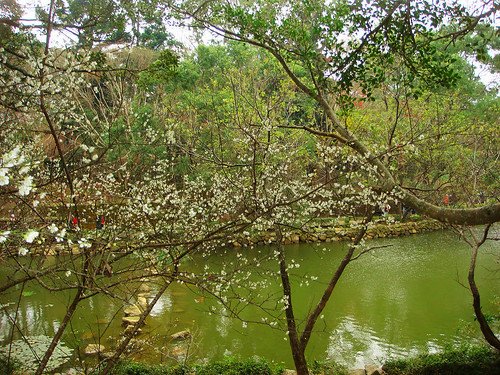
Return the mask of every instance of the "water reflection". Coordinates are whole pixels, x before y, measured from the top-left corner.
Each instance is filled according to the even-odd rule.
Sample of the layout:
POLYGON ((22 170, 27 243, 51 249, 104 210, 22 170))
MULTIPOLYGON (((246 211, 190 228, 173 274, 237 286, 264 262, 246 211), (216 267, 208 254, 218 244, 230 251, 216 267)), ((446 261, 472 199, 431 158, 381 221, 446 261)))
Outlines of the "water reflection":
MULTIPOLYGON (((164 294, 156 303, 152 309, 149 316, 154 317, 159 316, 164 312, 168 310, 171 310, 172 306, 172 301, 168 289, 164 294)), ((157 293, 157 291, 153 291, 153 295, 157 293)))

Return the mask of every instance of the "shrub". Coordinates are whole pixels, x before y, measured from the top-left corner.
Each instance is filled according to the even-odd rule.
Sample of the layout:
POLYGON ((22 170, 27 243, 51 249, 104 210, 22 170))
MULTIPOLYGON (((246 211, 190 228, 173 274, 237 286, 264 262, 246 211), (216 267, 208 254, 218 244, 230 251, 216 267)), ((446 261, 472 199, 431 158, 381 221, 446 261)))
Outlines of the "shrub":
POLYGON ((18 364, 12 358, 8 361, 6 356, 0 355, 0 375, 11 375, 18 366, 18 364))
POLYGON ((382 367, 387 374, 392 375, 473 375, 496 375, 500 373, 500 356, 496 353, 492 352, 489 348, 482 346, 461 346, 463 347, 452 349, 445 349, 442 353, 421 355, 414 358, 389 361, 382 367))
POLYGON ((199 375, 269 375, 280 374, 283 370, 280 368, 273 368, 265 361, 258 359, 248 359, 239 361, 231 357, 229 357, 221 361, 213 362, 206 365, 196 366, 196 374, 199 375))
POLYGON ((318 375, 322 374, 327 375, 347 375, 348 371, 346 367, 333 362, 314 361, 310 367, 311 373, 314 375, 318 374, 318 375))
POLYGON ((191 368, 186 366, 173 366, 151 365, 133 362, 122 362, 117 365, 113 371, 113 375, 186 375, 194 372, 197 375, 281 375, 283 368, 275 365, 272 366, 263 360, 257 359, 237 360, 234 358, 229 357, 221 361, 211 362, 204 365, 196 365, 191 368))
POLYGON ((189 373, 189 369, 185 366, 174 366, 152 365, 134 362, 121 362, 114 368, 113 373, 115 375, 185 375, 189 373))

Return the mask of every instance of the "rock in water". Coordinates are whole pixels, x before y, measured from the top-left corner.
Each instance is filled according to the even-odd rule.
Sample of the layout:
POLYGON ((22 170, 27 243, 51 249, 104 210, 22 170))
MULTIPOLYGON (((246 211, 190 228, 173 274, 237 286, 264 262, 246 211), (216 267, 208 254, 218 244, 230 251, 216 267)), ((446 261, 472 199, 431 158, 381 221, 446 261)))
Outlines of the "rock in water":
POLYGON ((148 303, 146 298, 144 297, 137 297, 137 304, 139 305, 141 309, 145 309, 146 308, 148 303))
POLYGON ((130 305, 125 308, 124 311, 125 316, 139 316, 142 314, 142 310, 136 305, 130 305))
POLYGON ((183 340, 187 339, 191 337, 191 332, 188 330, 184 330, 171 335, 171 339, 174 340, 183 340))
POLYGON ((140 317, 138 316, 127 316, 122 318, 122 323, 127 326, 129 325, 133 325, 137 323, 139 321, 140 317))
POLYGON ((382 369, 378 366, 373 364, 370 364, 365 366, 365 370, 367 375, 382 375, 383 373, 382 369))
POLYGON ((349 375, 365 375, 366 373, 364 369, 354 369, 356 370, 351 370, 349 373, 349 375))
POLYGON ((151 290, 151 289, 147 284, 143 283, 139 286, 139 287, 138 291, 143 293, 150 292, 151 290))
POLYGON ((172 348, 171 352, 172 356, 179 358, 183 358, 185 357, 187 353, 187 349, 182 346, 176 346, 172 348))
MULTIPOLYGON (((124 331, 125 334, 129 333, 133 331, 134 325, 127 325, 127 326, 124 331)), ((135 333, 135 334, 139 334, 142 333, 142 329, 140 328, 138 328, 136 332, 135 333)))
POLYGON ((88 344, 84 351, 85 354, 88 355, 94 355, 99 354, 104 352, 105 348, 103 345, 97 344, 88 344))

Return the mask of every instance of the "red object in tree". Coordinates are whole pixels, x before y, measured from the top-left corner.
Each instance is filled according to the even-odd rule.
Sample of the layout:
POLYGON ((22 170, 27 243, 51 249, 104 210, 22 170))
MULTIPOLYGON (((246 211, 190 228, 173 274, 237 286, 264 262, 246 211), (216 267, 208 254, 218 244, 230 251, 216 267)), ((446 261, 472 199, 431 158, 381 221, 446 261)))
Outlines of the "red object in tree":
POLYGON ((449 205, 449 195, 447 194, 445 194, 443 198, 443 204, 445 205, 449 205))
POLYGON ((72 221, 71 221, 73 226, 75 227, 78 226, 78 218, 74 216, 72 219, 72 221))

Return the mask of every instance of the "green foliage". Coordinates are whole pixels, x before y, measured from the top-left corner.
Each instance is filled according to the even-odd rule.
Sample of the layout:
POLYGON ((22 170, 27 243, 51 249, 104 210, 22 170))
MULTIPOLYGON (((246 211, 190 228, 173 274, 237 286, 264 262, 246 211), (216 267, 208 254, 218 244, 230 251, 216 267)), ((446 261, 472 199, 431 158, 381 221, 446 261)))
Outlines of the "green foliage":
POLYGON ((10 375, 14 373, 14 371, 20 367, 19 364, 15 359, 11 358, 8 360, 7 356, 3 354, 0 354, 0 375, 10 375))
POLYGON ((158 57, 145 71, 140 73, 138 82, 139 86, 152 88, 156 86, 165 84, 170 80, 175 73, 176 69, 178 65, 178 58, 171 50, 165 50, 161 51, 158 57))
POLYGON ((176 366, 150 365, 139 363, 122 361, 114 368, 112 373, 115 375, 182 375, 189 374, 190 372, 188 367, 182 365, 176 366))
POLYGON ((140 37, 140 45, 147 48, 154 50, 160 50, 164 48, 176 47, 180 46, 180 43, 175 41, 174 37, 166 29, 164 24, 158 24, 157 23, 146 26, 140 37))
POLYGON ((488 348, 483 346, 464 346, 456 349, 446 349, 443 353, 421 355, 414 358, 389 361, 383 367, 387 374, 392 375, 429 375, 436 374, 445 375, 449 374, 458 375, 497 375, 500 371, 500 358, 498 354, 493 352, 488 348))
POLYGON ((326 361, 313 361, 312 365, 310 366, 310 370, 313 375, 346 375, 349 373, 347 368, 341 365, 334 362, 326 361))
MULTIPOLYGON (((126 18, 122 10, 117 2, 110 0, 90 0, 86 1, 70 0, 65 4, 59 3, 56 9, 56 14, 58 23, 64 25, 78 36, 78 47, 92 48, 95 43, 106 42, 122 42, 129 39, 126 30, 126 18)), ((42 22, 46 22, 48 15, 45 9, 41 7, 37 7, 37 16, 42 22)))
POLYGON ((182 375, 194 373, 198 375, 280 375, 283 371, 283 367, 275 365, 271 365, 265 361, 260 359, 253 359, 239 360, 229 357, 221 361, 217 361, 202 365, 196 365, 192 367, 183 365, 177 366, 149 365, 132 362, 122 362, 116 366, 112 373, 115 375, 182 375))
POLYGON ((268 363, 260 359, 248 359, 240 361, 233 358, 229 357, 222 361, 213 362, 206 365, 194 367, 197 375, 276 375, 281 374, 282 368, 270 366, 268 363))

